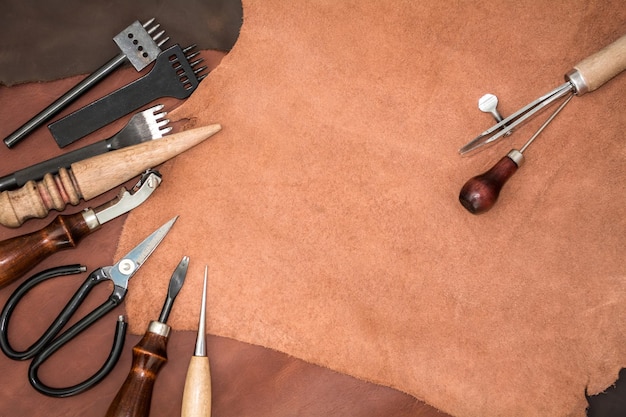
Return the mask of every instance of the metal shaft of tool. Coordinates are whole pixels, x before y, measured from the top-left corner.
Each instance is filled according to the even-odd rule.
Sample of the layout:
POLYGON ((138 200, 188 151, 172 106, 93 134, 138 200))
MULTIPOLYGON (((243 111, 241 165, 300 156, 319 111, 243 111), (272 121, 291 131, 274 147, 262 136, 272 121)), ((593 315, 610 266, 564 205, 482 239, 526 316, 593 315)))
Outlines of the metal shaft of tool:
POLYGON ((200 318, 199 317, 198 331, 195 349, 194 356, 206 356, 206 328, 205 324, 206 316, 206 296, 207 288, 208 266, 205 266, 204 278, 203 291, 201 303, 200 318))
POLYGON ((166 323, 172 308, 175 299, 182 287, 185 279, 190 257, 184 256, 173 273, 169 283, 167 296, 159 317, 158 321, 162 323, 166 323))
POLYGON ((575 93, 571 93, 566 99, 550 116, 540 127, 526 143, 520 148, 519 153, 523 153, 528 147, 550 123, 560 112, 569 102, 573 97, 575 93))
POLYGON ((126 55, 120 54, 104 65, 95 72, 83 80, 50 105, 35 116, 6 138, 4 140, 5 145, 10 148, 20 141, 34 130, 50 119, 86 91, 126 61, 126 55))

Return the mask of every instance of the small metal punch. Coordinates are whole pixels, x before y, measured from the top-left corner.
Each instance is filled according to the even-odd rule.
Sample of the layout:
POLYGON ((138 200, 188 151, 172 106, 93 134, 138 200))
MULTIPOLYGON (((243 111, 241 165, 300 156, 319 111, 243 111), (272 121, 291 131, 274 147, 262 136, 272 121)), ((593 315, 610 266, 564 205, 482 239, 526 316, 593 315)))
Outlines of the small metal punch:
POLYGON ((11 148, 33 131, 44 123, 48 121, 94 85, 111 73, 128 60, 138 72, 154 61, 161 51, 160 47, 168 41, 169 37, 159 40, 166 32, 163 30, 153 35, 161 25, 153 24, 155 19, 153 18, 142 25, 137 20, 113 38, 120 49, 121 53, 109 61, 93 73, 87 77, 3 140, 6 146, 11 148))

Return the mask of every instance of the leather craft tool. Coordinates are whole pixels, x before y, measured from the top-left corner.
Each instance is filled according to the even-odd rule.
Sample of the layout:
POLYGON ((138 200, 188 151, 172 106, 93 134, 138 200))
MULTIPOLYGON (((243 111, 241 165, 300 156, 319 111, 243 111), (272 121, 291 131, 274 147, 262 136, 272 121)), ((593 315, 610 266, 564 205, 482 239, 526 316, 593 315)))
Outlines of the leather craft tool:
POLYGON ((626 69, 626 34, 614 42, 580 62, 565 76, 566 82, 558 87, 529 104, 507 118, 502 118, 496 108, 498 99, 491 95, 485 95, 479 102, 479 108, 483 111, 491 113, 498 123, 485 131, 461 148, 458 152, 465 154, 492 143, 505 136, 510 136, 514 129, 531 119, 542 110, 562 99, 562 103, 520 150, 513 149, 487 171, 468 180, 463 186, 459 195, 459 201, 471 214, 481 214, 491 209, 497 200, 503 186, 524 161, 523 153, 527 148, 575 95, 579 96, 597 89, 626 69))
POLYGON ((157 171, 149 170, 142 175, 139 181, 130 192, 123 187, 114 199, 94 209, 89 208, 77 213, 69 215, 59 215, 50 224, 39 230, 23 235, 14 237, 0 242, 0 289, 19 278, 49 256, 61 250, 74 248, 87 236, 99 229, 103 224, 128 212, 146 201, 161 183, 161 177, 157 171))
POLYGON ((181 417, 210 417, 211 413, 211 381, 209 360, 207 356, 205 323, 206 319, 206 299, 208 267, 205 266, 203 290, 195 351, 189 364, 183 393, 181 417))
POLYGON ((117 321, 112 351, 102 367, 93 375, 81 383, 62 388, 51 387, 42 382, 38 376, 38 368, 60 348, 98 320, 119 305, 126 295, 129 281, 153 252, 170 230, 177 218, 175 217, 167 222, 148 237, 114 265, 99 268, 91 273, 69 301, 65 307, 39 339, 24 351, 16 351, 8 341, 9 321, 14 310, 20 301, 30 290, 44 281, 55 277, 84 272, 86 268, 80 265, 71 265, 49 269, 35 275, 20 285, 8 300, 0 315, 0 348, 10 358, 16 360, 33 359, 29 367, 29 379, 32 386, 45 395, 56 397, 65 397, 75 395, 92 387, 103 379, 115 366, 123 349, 126 327, 126 321, 121 316, 117 321), (106 281, 112 281, 114 285, 110 297, 104 302, 65 331, 60 333, 94 287, 106 281))
POLYGON ((578 63, 572 70, 565 75, 566 82, 553 90, 542 96, 485 131, 462 147, 458 152, 465 154, 484 146, 493 143, 509 132, 527 121, 544 109, 555 102, 571 93, 580 96, 588 92, 594 91, 626 69, 626 34, 609 45, 578 63))
POLYGON ((200 81, 208 74, 202 74, 206 66, 196 68, 203 60, 202 58, 192 61, 200 52, 190 53, 195 45, 183 49, 177 44, 160 53, 149 73, 125 86, 50 124, 48 128, 61 148, 146 105, 157 99, 165 97, 173 97, 179 99, 185 99, 196 89, 200 81))
POLYGON ((88 200, 122 184, 146 170, 154 167, 200 143, 219 131, 221 127, 218 123, 169 135, 156 141, 145 142, 102 154, 71 164, 70 169, 60 168, 58 174, 46 174, 41 182, 30 181, 20 189, 0 193, 0 224, 11 227, 17 227, 30 218, 44 218, 51 209, 63 210, 67 203, 77 205, 81 199, 88 200))
POLYGON ((70 168, 71 164, 103 153, 155 139, 160 139, 171 131, 171 127, 165 127, 170 122, 165 117, 166 113, 161 111, 164 106, 158 105, 134 115, 125 126, 118 133, 111 137, 34 165, 20 170, 0 178, 0 192, 21 187, 31 180, 36 181, 40 180, 48 173, 57 173, 60 167, 70 168))
POLYGON ((167 296, 158 320, 150 322, 147 330, 143 337, 133 349, 133 359, 131 368, 127 377, 107 411, 106 417, 149 417, 153 389, 157 374, 161 368, 167 361, 167 344, 171 330, 170 326, 166 324, 174 301, 184 282, 190 258, 184 256, 175 270, 170 280, 167 296))
POLYGON ((474 214, 479 214, 487 211, 493 207, 499 195, 502 188, 509 178, 514 174, 524 161, 523 153, 527 148, 557 115, 573 97, 573 93, 570 94, 529 140, 524 145, 520 150, 513 149, 486 172, 472 178, 465 183, 460 192, 459 199, 462 205, 469 211, 474 214))
MULTIPOLYGON (((81 95, 124 63, 129 61, 137 71, 141 71, 156 59, 161 51, 160 47, 170 39, 166 38, 159 40, 165 32, 161 31, 154 35, 152 34, 160 27, 159 23, 152 26, 154 18, 142 25, 137 20, 113 38, 120 49, 121 53, 109 61, 93 73, 87 77, 3 140, 7 147, 11 148, 34 130, 52 118, 81 95)), ((64 146, 69 143, 65 143, 58 146, 64 146)))

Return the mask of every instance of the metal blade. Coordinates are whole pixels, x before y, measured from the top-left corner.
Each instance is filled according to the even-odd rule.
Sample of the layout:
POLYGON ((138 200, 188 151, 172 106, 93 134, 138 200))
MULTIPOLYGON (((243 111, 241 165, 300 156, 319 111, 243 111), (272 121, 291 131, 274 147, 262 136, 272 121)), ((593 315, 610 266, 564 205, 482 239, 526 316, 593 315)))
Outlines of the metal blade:
POLYGON ((562 97, 573 91, 573 86, 570 82, 566 82, 557 88, 542 96, 516 112, 485 131, 462 147, 459 151, 460 154, 465 154, 486 145, 494 142, 510 131, 524 123, 534 116, 540 111, 562 97))
POLYGON ((178 265, 171 277, 169 284, 167 296, 161 311, 158 321, 162 323, 166 323, 175 299, 182 287, 185 280, 189 262, 189 256, 184 256, 178 265))
POLYGON ((170 220, 150 235, 115 264, 111 268, 110 273, 111 279, 115 285, 127 289, 129 280, 158 246, 169 231, 178 217, 178 215, 170 220))

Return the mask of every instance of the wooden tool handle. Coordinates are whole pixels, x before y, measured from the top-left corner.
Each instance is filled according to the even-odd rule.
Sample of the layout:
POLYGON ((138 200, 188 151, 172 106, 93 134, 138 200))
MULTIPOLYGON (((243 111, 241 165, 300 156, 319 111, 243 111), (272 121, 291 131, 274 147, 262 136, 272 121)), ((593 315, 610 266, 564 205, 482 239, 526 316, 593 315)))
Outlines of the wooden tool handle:
POLYGON ((150 141, 116 150, 75 163, 71 167, 84 199, 88 200, 105 192, 137 176, 147 169, 155 167, 200 143, 216 133, 222 128, 218 123, 172 134, 158 140, 150 141))
POLYGON ((99 223, 87 223, 84 217, 91 212, 86 211, 70 215, 58 216, 49 224, 41 230, 24 235, 5 240, 0 242, 0 288, 14 281, 23 275, 47 257, 58 251, 75 247, 86 236, 98 229, 99 223))
MULTIPOLYGON (((472 178, 465 183, 460 192, 459 199, 462 205, 473 214, 479 214, 488 211, 495 203, 503 186, 506 182, 517 170, 519 165, 509 156, 511 153, 497 162, 494 166, 484 173, 472 178)), ((515 150, 520 158, 522 154, 515 150)))
POLYGON ((585 92, 590 92, 595 90, 626 69, 626 34, 606 47, 583 60, 574 67, 575 72, 568 74, 569 79, 573 81, 577 88, 579 95, 585 92), (578 87, 577 83, 581 83, 583 85, 578 87), (577 76, 581 80, 576 80, 577 76))
POLYGON ((211 386, 210 367, 208 357, 204 356, 192 356, 188 369, 184 388, 181 413, 181 417, 209 417, 211 414, 211 386))
POLYGON ((10 227, 18 227, 30 218, 45 218, 51 209, 63 210, 67 204, 77 205, 82 197, 81 192, 77 187, 71 170, 60 168, 58 175, 46 174, 40 182, 30 181, 19 189, 0 193, 0 224, 10 227))
POLYGON ((167 344, 170 327, 163 323, 152 321, 146 333, 137 345, 133 349, 133 359, 131 369, 127 377, 107 411, 106 417, 149 417, 150 408, 153 389, 157 374, 161 368, 167 361, 167 344))
POLYGON ((70 169, 60 168, 58 175, 47 174, 41 182, 30 181, 19 190, 0 192, 0 224, 12 227, 18 227, 26 220, 33 217, 44 218, 51 209, 63 210, 67 203, 77 205, 81 199, 88 200, 116 187, 137 176, 146 170, 157 166, 207 139, 222 128, 218 123, 177 133, 158 140, 146 142, 106 153, 72 164, 70 169))

